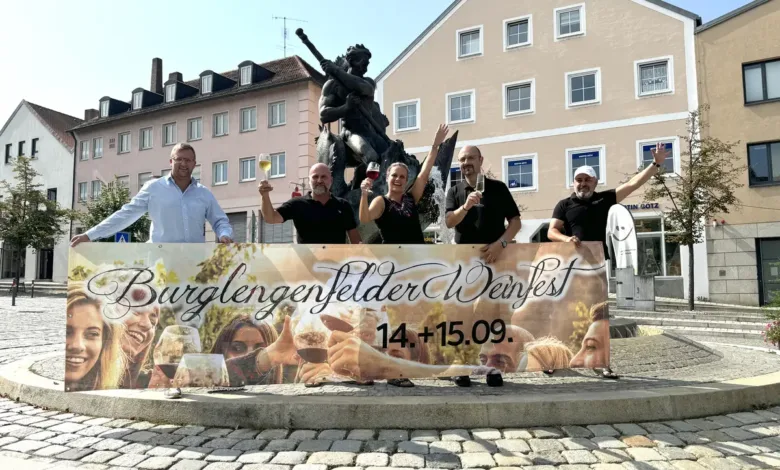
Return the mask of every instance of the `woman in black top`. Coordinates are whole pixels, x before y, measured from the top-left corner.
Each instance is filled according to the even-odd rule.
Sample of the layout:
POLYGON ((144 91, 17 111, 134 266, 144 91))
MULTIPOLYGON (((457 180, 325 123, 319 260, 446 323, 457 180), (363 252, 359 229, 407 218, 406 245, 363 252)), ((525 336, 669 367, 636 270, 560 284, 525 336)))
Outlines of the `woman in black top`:
POLYGON ((435 136, 431 151, 424 161, 422 169, 411 189, 407 192, 408 176, 408 167, 402 163, 392 163, 387 171, 388 194, 374 198, 369 205, 368 198, 373 182, 370 178, 366 178, 361 184, 362 193, 359 211, 359 218, 361 223, 369 223, 375 220, 384 244, 424 244, 424 236, 420 225, 417 204, 422 196, 437 155, 439 146, 447 136, 448 130, 447 125, 440 125, 435 136))
MULTIPOLYGON (((424 235, 420 225, 417 204, 422 196, 438 153, 439 146, 447 136, 448 130, 447 125, 440 125, 437 130, 431 150, 424 161, 421 171, 411 189, 407 192, 409 169, 404 163, 392 163, 387 171, 388 194, 374 198, 369 206, 368 197, 373 181, 367 177, 361 184, 362 193, 359 211, 359 218, 361 223, 367 223, 375 221, 378 228, 384 244, 424 244, 424 235)), ((400 379, 389 379, 387 384, 402 387, 412 387, 413 383, 407 378, 400 379)))

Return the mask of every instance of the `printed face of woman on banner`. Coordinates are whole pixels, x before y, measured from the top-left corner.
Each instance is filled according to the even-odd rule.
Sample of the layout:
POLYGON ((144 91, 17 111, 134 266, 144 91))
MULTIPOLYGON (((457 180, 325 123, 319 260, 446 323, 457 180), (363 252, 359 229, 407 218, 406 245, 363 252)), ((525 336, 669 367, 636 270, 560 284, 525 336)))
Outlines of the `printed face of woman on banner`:
POLYGON ((66 330, 66 343, 65 382, 74 383, 83 379, 95 366, 99 360, 103 344, 103 321, 102 316, 96 305, 92 303, 86 303, 73 306, 69 309, 66 330))
POLYGON ((122 338, 122 348, 127 357, 134 358, 138 356, 149 348, 154 338, 156 328, 159 322, 159 305, 152 305, 133 309, 123 318, 125 329, 125 333, 122 338))
POLYGON ((609 320, 599 320, 592 323, 583 339, 581 349, 572 359, 570 363, 570 368, 601 368, 609 366, 609 320))

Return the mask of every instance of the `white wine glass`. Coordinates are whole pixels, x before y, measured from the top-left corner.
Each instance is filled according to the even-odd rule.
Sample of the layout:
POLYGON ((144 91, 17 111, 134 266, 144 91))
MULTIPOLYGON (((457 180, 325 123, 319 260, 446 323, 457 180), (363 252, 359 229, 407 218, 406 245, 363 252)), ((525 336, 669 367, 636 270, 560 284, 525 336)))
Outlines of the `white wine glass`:
MULTIPOLYGON (((175 376, 179 365, 185 354, 201 353, 201 344, 198 330, 190 326, 178 325, 172 325, 165 328, 160 337, 155 347, 153 357, 155 364, 160 370, 169 380, 173 380, 175 376)), ((171 389, 166 390, 165 395, 169 398, 177 398, 181 397, 181 391, 178 386, 173 392, 171 389)))
POLYGON ((265 175, 265 180, 268 180, 269 175, 272 167, 272 163, 270 155, 260 154, 258 158, 258 165, 265 175))
POLYGON ((485 178, 484 174, 480 171, 477 176, 475 191, 479 193, 480 197, 480 202, 474 205, 482 208, 483 205, 481 201, 485 188, 485 178))

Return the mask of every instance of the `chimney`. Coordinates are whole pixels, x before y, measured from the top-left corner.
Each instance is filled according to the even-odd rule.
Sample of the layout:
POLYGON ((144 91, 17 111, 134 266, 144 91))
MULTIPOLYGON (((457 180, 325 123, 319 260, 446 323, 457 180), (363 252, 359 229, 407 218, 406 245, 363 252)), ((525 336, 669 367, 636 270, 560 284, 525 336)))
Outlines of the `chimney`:
POLYGON ((89 121, 95 119, 99 117, 99 113, 97 109, 86 109, 84 112, 84 119, 85 121, 89 121))
POLYGON ((179 72, 173 72, 169 74, 169 80, 175 80, 179 82, 182 82, 183 80, 182 74, 179 72))
POLYGON ((161 94, 163 93, 163 85, 162 76, 163 72, 162 59, 158 58, 153 58, 151 72, 150 91, 154 93, 161 94))

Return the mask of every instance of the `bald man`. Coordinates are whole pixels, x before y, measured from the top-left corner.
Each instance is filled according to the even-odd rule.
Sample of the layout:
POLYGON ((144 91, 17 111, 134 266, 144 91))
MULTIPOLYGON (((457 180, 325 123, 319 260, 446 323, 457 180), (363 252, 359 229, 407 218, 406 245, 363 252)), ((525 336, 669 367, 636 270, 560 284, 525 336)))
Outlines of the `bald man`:
MULTIPOLYGON (((449 188, 446 201, 446 227, 455 229, 455 241, 459 244, 481 244, 481 258, 489 264, 498 260, 509 242, 512 241, 521 227, 520 212, 507 186, 501 181, 484 177, 484 187, 481 192, 476 191, 478 176, 482 172, 483 157, 478 147, 467 145, 457 155, 463 180, 449 188)), ((471 384, 469 376, 455 378, 455 384, 466 388, 471 384)))
POLYGON ((494 368, 499 370, 503 373, 509 373, 518 372, 520 363, 526 344, 532 342, 534 338, 531 333, 524 329, 513 325, 506 325, 506 333, 502 342, 496 343, 492 342, 492 336, 489 341, 483 344, 480 351, 479 358, 482 365, 494 368), (508 338, 512 338, 511 343, 508 338))
POLYGON ((345 244, 348 238, 350 243, 358 245, 361 241, 354 212, 346 200, 332 196, 330 190, 332 183, 332 175, 326 164, 318 163, 310 168, 309 177, 311 191, 304 196, 293 198, 287 201, 275 210, 270 199, 270 192, 274 189, 268 181, 262 181, 258 187, 262 199, 261 212, 266 222, 272 224, 279 224, 292 219, 297 233, 297 240, 299 244, 345 244))

